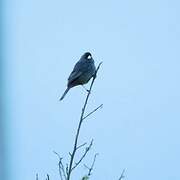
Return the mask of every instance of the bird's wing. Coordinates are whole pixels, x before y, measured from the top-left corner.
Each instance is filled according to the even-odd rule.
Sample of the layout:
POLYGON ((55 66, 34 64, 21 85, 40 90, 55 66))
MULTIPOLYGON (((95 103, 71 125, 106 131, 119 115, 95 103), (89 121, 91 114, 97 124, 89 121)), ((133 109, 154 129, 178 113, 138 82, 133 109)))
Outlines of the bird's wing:
POLYGON ((77 71, 79 71, 83 72, 86 68, 87 64, 87 61, 84 59, 80 59, 75 65, 73 71, 79 72, 77 71))
POLYGON ((68 79, 69 82, 71 82, 75 80, 77 78, 82 75, 82 72, 80 71, 72 71, 68 79))
POLYGON ((71 73, 68 79, 69 82, 72 82, 73 81, 84 73, 84 71, 86 68, 85 69, 86 63, 84 60, 80 59, 75 65, 72 72, 71 73))

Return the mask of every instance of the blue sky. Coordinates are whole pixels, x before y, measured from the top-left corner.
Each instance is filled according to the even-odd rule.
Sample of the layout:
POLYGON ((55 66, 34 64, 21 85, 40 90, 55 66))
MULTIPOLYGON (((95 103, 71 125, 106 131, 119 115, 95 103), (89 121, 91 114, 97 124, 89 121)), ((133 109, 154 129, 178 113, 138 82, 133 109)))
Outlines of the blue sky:
MULTIPOLYGON (((97 65, 101 60, 103 63, 94 86, 88 107, 88 112, 103 102, 104 107, 93 115, 84 123, 81 136, 80 142, 89 141, 94 138, 95 143, 85 162, 91 162, 94 153, 98 152, 99 154, 93 174, 92 179, 117 179, 123 169, 126 168, 125 179, 145 180, 160 179, 167 180, 172 179, 176 180, 180 179, 179 171, 180 159, 179 154, 180 148, 179 133, 180 121, 180 82, 180 60, 180 24, 179 1, 175 0, 168 1, 158 0, 145 1, 139 0, 135 1, 131 0, 123 1, 114 0, 108 1, 84 1, 80 0, 74 1, 62 1, 54 0, 50 1, 36 0, 27 1, 19 0, 7 0, 4 7, 5 37, 5 58, 6 92, 7 98, 6 103, 8 118, 6 123, 7 145, 9 157, 9 164, 8 173, 13 180, 30 180, 35 179, 35 174, 38 172, 42 180, 48 172, 53 179, 58 179, 57 159, 52 150, 58 151, 67 161, 68 153, 71 149, 81 109, 86 93, 80 86, 71 90, 62 102, 57 101, 66 87, 67 78, 74 65, 85 51, 90 51, 97 65)), ((73 179, 78 179, 87 172, 83 167, 73 174, 73 179)))

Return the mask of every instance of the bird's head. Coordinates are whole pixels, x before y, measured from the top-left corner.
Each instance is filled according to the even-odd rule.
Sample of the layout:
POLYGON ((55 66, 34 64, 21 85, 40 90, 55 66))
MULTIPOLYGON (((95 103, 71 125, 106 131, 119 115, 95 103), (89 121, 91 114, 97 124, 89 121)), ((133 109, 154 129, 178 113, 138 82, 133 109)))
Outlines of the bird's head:
POLYGON ((90 52, 85 52, 87 53, 84 53, 83 57, 86 59, 91 60, 92 58, 92 56, 90 52))

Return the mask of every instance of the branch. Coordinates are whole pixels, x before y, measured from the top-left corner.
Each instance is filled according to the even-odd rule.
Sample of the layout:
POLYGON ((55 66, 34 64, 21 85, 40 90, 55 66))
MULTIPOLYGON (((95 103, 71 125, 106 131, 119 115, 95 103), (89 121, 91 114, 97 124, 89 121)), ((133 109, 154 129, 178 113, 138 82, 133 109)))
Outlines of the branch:
POLYGON ((69 169, 68 171, 69 167, 68 169, 68 164, 66 164, 66 174, 68 177, 68 173, 69 169))
POLYGON ((95 162, 96 160, 96 158, 98 154, 97 152, 94 156, 93 162, 90 168, 86 165, 84 163, 84 165, 88 170, 88 177, 91 176, 92 173, 91 173, 94 167, 95 162))
POLYGON ((83 121, 85 119, 92 114, 98 110, 98 109, 103 107, 103 104, 102 104, 89 113, 84 117, 83 116, 83 121))
POLYGON ((75 138, 73 150, 71 156, 68 170, 67 175, 67 180, 70 180, 71 173, 73 168, 73 165, 75 154, 77 150, 78 139, 79 137, 81 127, 83 120, 84 115, 87 104, 92 88, 97 75, 97 73, 102 63, 102 62, 100 63, 99 64, 94 75, 91 83, 90 88, 86 97, 82 110, 79 123, 78 126, 75 138))
POLYGON ((59 169, 59 173, 61 180, 63 180, 63 176, 65 180, 67 179, 65 171, 64 166, 62 162, 62 159, 64 158, 60 157, 60 156, 57 152, 53 151, 58 157, 59 159, 58 165, 59 169))
POLYGON ((125 170, 124 168, 119 179, 117 180, 121 180, 125 177, 124 174, 125 170))
POLYGON ((47 174, 47 179, 45 180, 50 180, 49 174, 47 174))
POLYGON ((87 146, 84 153, 80 159, 77 163, 76 162, 73 168, 72 166, 72 170, 74 170, 81 162, 83 160, 90 149, 93 143, 93 139, 88 147, 87 146))
POLYGON ((38 177, 38 172, 36 175, 36 180, 40 179, 38 177))
POLYGON ((87 144, 88 143, 83 143, 83 144, 77 147, 77 149, 79 149, 87 144))

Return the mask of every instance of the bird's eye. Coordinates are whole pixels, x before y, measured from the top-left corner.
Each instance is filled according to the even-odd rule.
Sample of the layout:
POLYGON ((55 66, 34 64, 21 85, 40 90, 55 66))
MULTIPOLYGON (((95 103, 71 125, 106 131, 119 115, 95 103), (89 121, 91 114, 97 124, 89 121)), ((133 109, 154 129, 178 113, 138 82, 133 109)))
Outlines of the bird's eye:
POLYGON ((88 55, 87 59, 91 59, 92 58, 91 55, 88 55))

